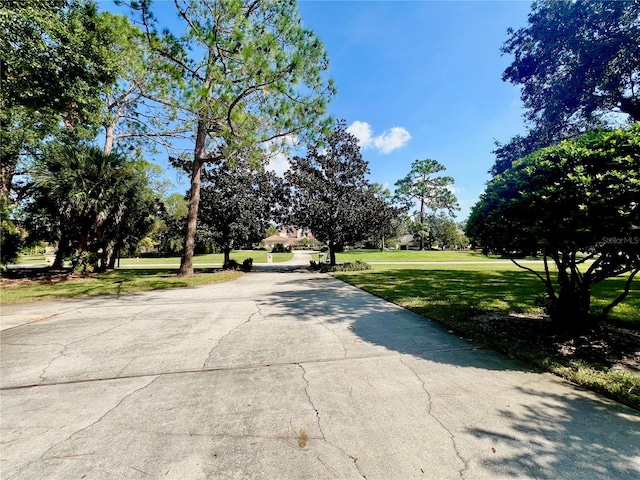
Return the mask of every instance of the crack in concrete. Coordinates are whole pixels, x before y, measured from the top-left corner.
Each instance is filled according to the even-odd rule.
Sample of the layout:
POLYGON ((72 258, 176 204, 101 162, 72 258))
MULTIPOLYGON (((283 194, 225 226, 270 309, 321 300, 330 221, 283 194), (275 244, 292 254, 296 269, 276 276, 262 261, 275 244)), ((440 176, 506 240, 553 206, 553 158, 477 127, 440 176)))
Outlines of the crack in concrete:
POLYGON ((70 440, 74 436, 78 435, 82 432, 87 430, 94 426, 100 422, 108 415, 120 406, 126 400, 133 395, 145 389, 151 385, 162 376, 158 375, 153 378, 153 379, 143 386, 138 388, 127 394, 114 406, 110 408, 102 415, 97 420, 86 426, 72 433, 63 440, 55 444, 50 447, 40 456, 38 460, 42 460, 51 450, 70 440))
POLYGON ((205 369, 207 364, 211 358, 214 352, 220 345, 224 339, 233 334, 233 333, 244 325, 248 323, 257 315, 263 316, 261 310, 258 304, 258 302, 254 302, 256 307, 256 311, 251 314, 248 318, 237 325, 231 329, 225 334, 219 338, 216 344, 212 347, 202 365, 201 369, 205 369))
POLYGON ((108 328, 99 332, 92 334, 70 342, 66 344, 57 344, 57 345, 63 346, 56 357, 52 359, 39 375, 40 381, 39 383, 42 383, 46 381, 45 374, 55 361, 65 356, 65 352, 70 346, 84 341, 89 339, 103 334, 116 329, 123 325, 127 323, 133 322, 140 314, 154 307, 149 307, 132 316, 126 320, 114 326, 108 328))
POLYGON ((421 385, 422 390, 427 394, 428 403, 427 414, 437 422, 440 426, 449 435, 454 450, 458 459, 462 462, 464 467, 459 472, 459 476, 464 479, 464 472, 469 469, 468 461, 463 458, 458 448, 455 437, 451 431, 445 426, 443 422, 432 413, 432 407, 433 403, 431 395, 427 389, 424 381, 410 365, 405 362, 401 355, 399 358, 401 363, 407 367, 414 375, 421 385))
POLYGON ((328 331, 334 335, 340 344, 343 350, 343 358, 347 359, 347 351, 346 347, 344 343, 333 329, 332 329, 322 321, 316 317, 313 317, 315 321, 325 328, 328 331))
POLYGON ((318 427, 322 436, 322 440, 336 449, 352 460, 356 469, 362 478, 366 479, 367 477, 362 473, 358 464, 357 463, 357 458, 349 454, 342 448, 327 439, 327 438, 321 424, 320 415, 319 411, 315 405, 309 393, 309 382, 306 376, 307 374, 306 370, 301 363, 295 363, 302 371, 302 377, 305 383, 305 393, 310 404, 316 415, 316 419, 318 427))

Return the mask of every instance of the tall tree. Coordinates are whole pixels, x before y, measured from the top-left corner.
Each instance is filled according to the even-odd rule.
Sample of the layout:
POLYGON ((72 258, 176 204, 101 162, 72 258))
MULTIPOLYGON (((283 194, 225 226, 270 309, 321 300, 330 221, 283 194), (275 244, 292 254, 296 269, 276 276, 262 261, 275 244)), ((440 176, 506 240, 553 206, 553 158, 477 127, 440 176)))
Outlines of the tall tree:
POLYGON ((199 225, 208 227, 211 239, 224 253, 224 268, 229 267, 230 253, 233 248, 243 246, 249 243, 258 243, 262 238, 271 221, 281 222, 288 209, 288 192, 285 188, 283 180, 272 172, 255 169, 243 162, 243 163, 232 168, 229 164, 205 171, 203 178, 201 206, 199 210, 199 225))
POLYGON ((514 161, 536 150, 595 127, 609 124, 612 119, 628 118, 633 121, 640 121, 640 4, 636 1, 541 0, 533 2, 526 27, 508 30, 509 37, 502 47, 502 52, 513 56, 513 61, 503 74, 503 80, 522 86, 521 95, 526 111, 525 117, 531 128, 525 137, 516 137, 505 145, 499 145, 495 152, 497 160, 492 173, 501 173, 514 161))
POLYGON ((467 235, 486 250, 506 255, 543 253, 545 270, 542 274, 523 266, 542 281, 545 287, 547 307, 553 321, 561 325, 579 328, 588 324, 592 286, 606 278, 630 272, 624 291, 603 311, 604 316, 628 294, 633 279, 640 269, 640 123, 636 123, 629 130, 598 131, 539 150, 519 161, 489 183, 480 200, 473 208, 467 224, 467 235), (557 275, 548 266, 553 261, 557 270, 557 275))
POLYGON ((295 1, 285 0, 265 1, 257 0, 173 0, 177 12, 186 29, 180 37, 168 32, 158 32, 155 26, 149 0, 136 2, 153 47, 184 77, 185 85, 182 97, 177 100, 188 114, 195 130, 195 144, 190 162, 191 182, 184 250, 179 275, 193 274, 193 254, 200 196, 201 178, 204 165, 244 160, 259 162, 263 156, 256 147, 296 136, 302 139, 312 137, 328 123, 325 114, 326 105, 334 90, 333 84, 323 73, 329 66, 323 45, 313 32, 302 27, 295 1))
POLYGON ((112 28, 105 15, 98 12, 93 0, 7 0, 0 3, 0 80, 2 84, 2 95, 0 99, 0 129, 2 136, 0 199, 7 200, 20 155, 27 149, 36 147, 39 141, 58 129, 58 124, 62 122, 68 131, 75 130, 75 137, 82 136, 78 131, 97 123, 97 116, 100 109, 99 93, 115 81, 117 65, 111 52, 112 40, 112 28))
POLYGON ((305 157, 295 156, 291 161, 291 169, 285 173, 285 178, 293 188, 292 201, 292 215, 294 223, 301 227, 308 227, 316 238, 329 246, 330 264, 335 265, 335 254, 337 249, 349 244, 366 238, 370 232, 369 226, 365 213, 373 196, 367 194, 368 183, 365 177, 368 172, 368 163, 363 159, 357 138, 346 131, 346 124, 343 120, 336 123, 332 133, 325 136, 323 152, 315 148, 310 149, 305 157))
POLYGON ((112 53, 118 65, 118 80, 102 91, 101 98, 103 103, 101 120, 104 136, 103 150, 106 155, 110 154, 113 148, 119 144, 129 150, 149 150, 154 154, 159 146, 174 156, 181 152, 173 145, 172 140, 188 138, 189 126, 184 124, 185 117, 181 115, 179 101, 179 90, 183 81, 179 72, 175 70, 170 62, 150 46, 144 31, 134 24, 125 16, 104 13, 112 27, 112 53))
MULTIPOLYGON (((417 221, 424 226, 425 220, 425 208, 435 212, 439 210, 445 210, 451 214, 459 209, 458 202, 450 187, 454 182, 454 178, 447 176, 437 176, 436 174, 447 169, 443 165, 433 159, 416 160, 412 163, 410 172, 406 176, 395 183, 396 189, 395 194, 396 200, 409 208, 417 202, 419 206, 419 216, 417 221)), ((420 233, 420 250, 424 249, 425 234, 420 233)))

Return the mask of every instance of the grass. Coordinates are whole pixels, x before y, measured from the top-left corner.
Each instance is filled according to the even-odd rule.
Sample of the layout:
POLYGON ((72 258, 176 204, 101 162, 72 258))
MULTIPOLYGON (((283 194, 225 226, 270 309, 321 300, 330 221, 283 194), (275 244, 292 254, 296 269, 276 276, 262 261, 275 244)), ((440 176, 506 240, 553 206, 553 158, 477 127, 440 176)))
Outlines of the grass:
MULTIPOLYGON (((534 367, 549 371, 622 402, 640 410, 640 374, 616 369, 602 360, 561 355, 558 351, 559 337, 555 336, 548 321, 537 319, 523 319, 513 314, 539 314, 540 310, 535 304, 536 297, 542 293, 541 282, 532 275, 508 264, 449 265, 440 267, 408 265, 374 265, 372 271, 334 274, 340 279, 440 323, 460 335, 524 361, 534 367), (481 320, 492 315, 503 323, 481 320)), ((610 317, 621 325, 640 329, 640 281, 634 281, 631 292, 625 301, 611 312, 610 317)), ((606 280, 593 288, 592 311, 598 312, 622 290, 626 278, 620 277, 606 280)))
MULTIPOLYGON (((354 250, 345 252, 337 253, 336 258, 336 262, 354 262, 357 260, 364 262, 466 262, 471 261, 484 262, 498 259, 498 256, 486 256, 480 253, 469 251, 435 251, 397 250, 380 252, 379 250, 354 250)), ((314 256, 317 261, 317 254, 314 256)))
MULTIPOLYGON (((180 257, 135 257, 133 258, 122 258, 120 261, 120 267, 143 265, 174 265, 178 266, 180 263, 180 257)), ((231 252, 230 258, 240 263, 247 258, 253 258, 254 263, 267 263, 267 256, 269 252, 262 250, 240 250, 231 252)), ((223 264, 223 253, 219 254, 203 254, 195 255, 193 260, 194 264, 223 264)), ((33 264, 34 265, 45 265, 45 255, 21 255, 17 261, 17 265, 33 264)), ((273 263, 288 261, 292 258, 293 253, 273 253, 273 263)))
POLYGON ((31 281, 19 286, 4 287, 0 292, 0 300, 3 305, 33 301, 75 297, 80 296, 128 293, 161 289, 186 287, 231 281, 239 277, 242 273, 233 271, 222 271, 198 273, 191 277, 176 277, 176 270, 162 269, 147 270, 143 269, 120 269, 108 273, 84 277, 73 278, 55 283, 35 282, 31 281))

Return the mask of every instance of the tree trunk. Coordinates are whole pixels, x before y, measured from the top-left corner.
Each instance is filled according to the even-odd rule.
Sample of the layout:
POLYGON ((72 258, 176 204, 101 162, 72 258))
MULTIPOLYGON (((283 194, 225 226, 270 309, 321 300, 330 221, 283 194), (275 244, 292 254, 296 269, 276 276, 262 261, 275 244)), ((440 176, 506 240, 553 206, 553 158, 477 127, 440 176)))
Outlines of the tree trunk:
POLYGON ((590 308, 591 292, 590 285, 576 285, 571 282, 563 282, 550 314, 552 322, 559 328, 564 330, 577 331, 582 330, 590 326, 592 322, 589 313, 590 308))
POLYGON ((115 133, 115 124, 111 124, 113 125, 108 125, 105 129, 105 140, 103 150, 105 156, 110 154, 112 152, 114 143, 115 133))
POLYGON ((225 247, 223 250, 224 259, 223 260, 223 269, 229 269, 230 267, 230 256, 231 248, 225 247))
POLYGON ((424 197, 421 197, 420 214, 420 251, 424 250, 424 197))
POLYGON ((385 239, 384 234, 381 238, 381 252, 384 252, 385 248, 385 239))
POLYGON ((329 242, 329 253, 328 251, 330 261, 330 265, 332 266, 336 265, 336 261, 335 246, 333 243, 334 242, 329 242))
POLYGON ((64 259, 68 251, 68 244, 69 240, 66 234, 63 233, 58 243, 58 247, 52 267, 54 269, 59 269, 63 268, 64 264, 64 259))
POLYGON ((200 120, 198 124, 192 174, 191 179, 190 194, 183 252, 178 276, 190 276, 194 274, 193 265, 193 260, 198 211, 200 198, 201 176, 204 163, 206 134, 206 128, 204 121, 200 120))

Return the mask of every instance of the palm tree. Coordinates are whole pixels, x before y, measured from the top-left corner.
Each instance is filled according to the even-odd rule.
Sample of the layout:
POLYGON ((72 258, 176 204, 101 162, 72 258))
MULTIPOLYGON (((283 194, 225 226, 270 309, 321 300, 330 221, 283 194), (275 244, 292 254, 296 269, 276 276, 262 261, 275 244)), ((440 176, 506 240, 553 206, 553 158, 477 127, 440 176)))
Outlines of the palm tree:
POLYGON ((126 191, 137 187, 136 182, 131 182, 137 175, 132 163, 123 155, 113 152, 107 155, 100 148, 86 145, 54 147, 42 159, 38 160, 32 171, 33 182, 39 193, 48 202, 49 210, 60 222, 60 243, 54 266, 61 266, 63 258, 74 246, 78 253, 91 251, 96 252, 99 244, 104 244, 106 235, 117 230, 117 226, 123 221, 128 211, 131 199, 127 199, 126 191))

